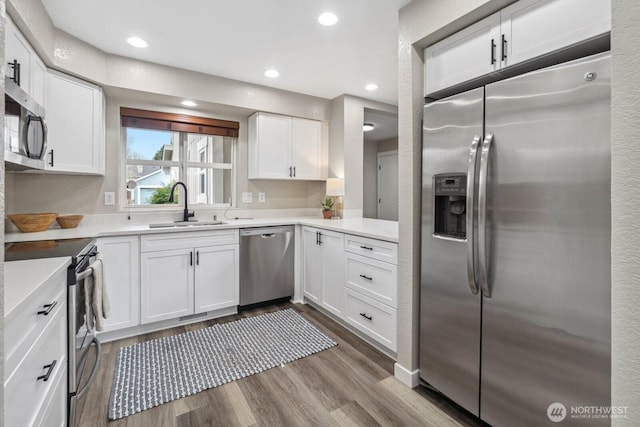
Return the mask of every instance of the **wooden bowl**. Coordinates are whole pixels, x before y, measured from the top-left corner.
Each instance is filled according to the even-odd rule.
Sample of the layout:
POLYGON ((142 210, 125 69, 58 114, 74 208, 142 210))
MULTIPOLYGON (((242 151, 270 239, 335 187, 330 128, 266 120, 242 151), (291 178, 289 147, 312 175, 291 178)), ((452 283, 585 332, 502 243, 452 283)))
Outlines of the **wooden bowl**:
POLYGON ((76 228, 83 219, 83 215, 65 215, 63 216, 58 216, 56 219, 61 228, 65 229, 72 228, 76 228))
POLYGON ((8 217, 22 233, 43 231, 47 230, 58 215, 57 213, 40 213, 36 214, 16 214, 8 215, 8 217))

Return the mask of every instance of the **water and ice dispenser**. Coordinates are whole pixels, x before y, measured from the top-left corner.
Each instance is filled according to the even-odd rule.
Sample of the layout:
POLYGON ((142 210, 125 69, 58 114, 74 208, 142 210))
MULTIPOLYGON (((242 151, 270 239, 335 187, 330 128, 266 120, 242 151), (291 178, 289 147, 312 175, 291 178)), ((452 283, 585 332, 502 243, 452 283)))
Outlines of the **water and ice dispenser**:
POLYGON ((466 239, 466 190, 467 178, 466 174, 439 174, 434 176, 434 204, 435 208, 434 217, 434 235, 459 239, 466 239))

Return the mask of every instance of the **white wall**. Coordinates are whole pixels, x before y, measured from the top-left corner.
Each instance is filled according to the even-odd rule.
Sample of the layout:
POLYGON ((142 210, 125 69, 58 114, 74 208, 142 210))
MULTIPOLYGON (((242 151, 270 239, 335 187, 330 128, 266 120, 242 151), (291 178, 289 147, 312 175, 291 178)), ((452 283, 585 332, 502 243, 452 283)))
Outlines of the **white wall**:
POLYGON ((640 425, 640 249, 638 245, 640 234, 638 219, 640 211, 640 146, 638 140, 638 131, 640 127, 640 88, 637 75, 640 68, 640 33, 637 26, 640 21, 640 2, 613 0, 612 11, 612 222, 612 405, 628 406, 630 413, 626 419, 615 419, 612 425, 616 427, 640 425))
MULTIPOLYGON (((640 124, 640 93, 637 76, 640 65, 640 49, 638 27, 640 20, 640 2, 612 0, 612 294, 612 405, 629 406, 628 418, 613 419, 613 427, 640 425, 640 310, 640 248, 637 243, 640 239, 640 227, 636 224, 640 208, 640 152, 637 135, 640 124)), ((419 258, 420 172, 420 131, 423 84, 422 78, 423 66, 422 49, 428 45, 496 11, 513 1, 507 0, 414 0, 401 10, 399 42, 399 141, 400 191, 399 245, 398 362, 400 368, 413 373, 418 369, 419 258)))
MULTIPOLYGON (((4 244, 0 244, 0 301, 4 302, 4 244)), ((5 179, 0 180, 0 215, 3 219, 5 215, 4 204, 5 206, 5 179)), ((0 337, 4 337, 4 303, 0 303, 0 337)), ((4 420, 4 387, 0 387, 0 420, 4 420)), ((4 176, 4 150, 0 150, 0 176, 4 176)), ((4 41, 0 45, 0 63, 5 64, 4 41)), ((0 0, 0 18, 5 19, 5 0, 0 0)), ((0 79, 0 98, 4 98, 5 89, 4 84, 4 79, 0 79)), ((4 25, 0 25, 0 40, 5 40, 5 30, 4 25)), ((3 123, 5 111, 3 103, 0 107, 0 122, 3 123)), ((4 236, 4 221, 0 221, 0 236, 4 236)), ((4 346, 0 346, 0 360, 4 360, 4 346)), ((0 366, 0 378, 4 378, 4 362, 0 366)), ((0 135, 0 146, 4 147, 4 131, 0 135)), ((0 237, 1 243, 4 243, 4 237, 0 237)))

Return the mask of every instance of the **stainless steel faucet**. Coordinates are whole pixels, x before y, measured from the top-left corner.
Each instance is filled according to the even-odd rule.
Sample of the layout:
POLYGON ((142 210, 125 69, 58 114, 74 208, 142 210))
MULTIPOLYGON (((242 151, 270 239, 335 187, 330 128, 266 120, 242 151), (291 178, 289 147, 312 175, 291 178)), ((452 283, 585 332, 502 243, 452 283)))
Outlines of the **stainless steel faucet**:
POLYGON ((188 196, 187 189, 186 185, 182 182, 178 181, 172 187, 170 193, 169 202, 172 203, 174 202, 174 191, 177 185, 181 185, 184 190, 184 205, 183 218, 183 222, 189 221, 189 218, 195 216, 195 212, 188 212, 188 196))

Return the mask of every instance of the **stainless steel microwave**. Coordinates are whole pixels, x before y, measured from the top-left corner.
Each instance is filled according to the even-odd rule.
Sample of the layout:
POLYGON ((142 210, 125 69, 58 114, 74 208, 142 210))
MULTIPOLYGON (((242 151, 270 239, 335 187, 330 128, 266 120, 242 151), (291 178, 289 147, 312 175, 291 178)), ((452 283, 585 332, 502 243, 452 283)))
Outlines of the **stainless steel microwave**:
POLYGON ((44 159, 46 153, 47 127, 44 115, 44 108, 37 103, 30 97, 10 78, 5 77, 5 119, 4 123, 5 159, 5 169, 9 171, 19 171, 33 169, 45 169, 44 159))

